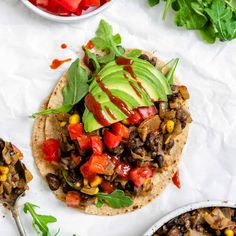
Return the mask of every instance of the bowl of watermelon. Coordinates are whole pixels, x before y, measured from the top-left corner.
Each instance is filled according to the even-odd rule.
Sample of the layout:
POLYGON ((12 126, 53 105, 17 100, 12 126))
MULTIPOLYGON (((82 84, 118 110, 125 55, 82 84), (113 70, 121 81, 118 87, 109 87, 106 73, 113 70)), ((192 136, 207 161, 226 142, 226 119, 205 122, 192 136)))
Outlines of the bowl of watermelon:
POLYGON ((114 0, 21 0, 23 4, 35 13, 47 19, 59 22, 74 22, 90 17, 99 13, 111 5, 114 0))

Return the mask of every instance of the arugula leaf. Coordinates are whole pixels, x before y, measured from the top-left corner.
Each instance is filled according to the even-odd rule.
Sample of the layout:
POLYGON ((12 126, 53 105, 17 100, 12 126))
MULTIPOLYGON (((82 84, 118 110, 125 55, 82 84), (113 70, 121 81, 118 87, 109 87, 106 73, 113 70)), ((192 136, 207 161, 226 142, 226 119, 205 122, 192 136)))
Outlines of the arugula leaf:
POLYGON ((158 4, 160 0, 148 0, 149 5, 152 7, 158 4))
POLYGON ((128 57, 135 58, 139 57, 142 53, 142 51, 138 49, 133 49, 133 50, 126 54, 125 56, 128 57))
MULTIPOLYGON (((28 202, 24 204, 23 212, 27 214, 29 212, 33 219, 32 225, 36 232, 39 233, 41 232, 42 234, 42 236, 51 236, 49 229, 47 225, 50 223, 54 223, 58 221, 57 220, 55 217, 47 215, 42 215, 38 214, 35 212, 35 208, 38 208, 38 206, 28 202)), ((59 231, 55 234, 55 236, 58 235, 59 231)))
POLYGON ((89 89, 88 80, 88 74, 86 70, 82 67, 80 66, 79 59, 76 59, 71 65, 67 73, 68 84, 64 87, 63 94, 64 99, 63 100, 63 104, 61 107, 54 109, 47 109, 33 114, 32 117, 35 117, 39 115, 44 115, 55 114, 65 112, 69 112, 75 104, 77 104, 87 93, 89 89))
POLYGON ((213 24, 209 24, 209 23, 205 25, 199 32, 200 32, 200 36, 207 42, 211 44, 215 43, 216 39, 216 34, 214 29, 212 25, 213 24))
POLYGON ((173 85, 174 75, 174 73, 179 61, 179 58, 177 58, 173 61, 173 65, 169 71, 166 76, 167 80, 170 85, 173 85))
POLYGON ((98 201, 96 205, 97 207, 101 207, 104 202, 105 202, 110 206, 117 209, 119 208, 128 207, 133 204, 133 200, 130 197, 126 196, 122 190, 116 190, 111 193, 111 194, 97 193, 98 201))
POLYGON ((83 48, 88 57, 91 61, 95 70, 95 73, 98 73, 99 72, 101 68, 96 56, 89 50, 85 47, 83 48))
POLYGON ((232 11, 230 7, 226 5, 224 0, 214 0, 210 8, 205 9, 205 10, 209 16, 217 31, 218 36, 222 42, 223 41, 230 40, 236 37, 236 17, 234 16, 232 11))
POLYGON ((112 26, 108 24, 105 20, 101 20, 99 24, 99 26, 96 32, 96 36, 92 39, 92 41, 94 45, 97 50, 105 51, 106 53, 106 55, 102 57, 99 57, 98 60, 101 63, 107 63, 114 59, 114 58, 122 55, 121 51, 119 50, 118 45, 119 44, 121 43, 121 38, 119 34, 116 34, 114 37, 113 34, 112 26))

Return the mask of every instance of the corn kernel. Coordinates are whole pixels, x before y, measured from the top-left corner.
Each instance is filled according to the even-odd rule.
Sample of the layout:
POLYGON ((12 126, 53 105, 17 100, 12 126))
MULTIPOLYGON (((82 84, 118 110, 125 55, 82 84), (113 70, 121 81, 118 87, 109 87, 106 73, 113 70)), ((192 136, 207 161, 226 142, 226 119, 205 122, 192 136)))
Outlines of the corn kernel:
POLYGON ((234 236, 234 232, 233 231, 229 229, 225 229, 224 234, 227 236, 234 236))
POLYGON ((90 186, 92 187, 96 187, 101 184, 103 180, 102 177, 98 176, 97 175, 91 183, 90 181, 90 186))
POLYGON ((78 114, 74 114, 70 116, 69 119, 69 123, 72 124, 76 124, 80 122, 80 116, 78 114))
POLYGON ((125 119, 121 121, 124 125, 129 125, 131 123, 127 120, 129 119, 125 119))
POLYGON ((0 182, 5 182, 7 179, 7 175, 6 174, 2 174, 1 176, 0 174, 0 182))
POLYGON ((143 186, 145 187, 151 182, 151 178, 147 178, 144 183, 143 186))
POLYGON ((0 175, 7 175, 9 172, 9 168, 5 166, 0 166, 0 175))
POLYGON ((88 186, 88 179, 84 178, 83 181, 84 186, 88 186))
POLYGON ((166 124, 167 128, 166 126, 168 132, 171 133, 173 132, 175 124, 174 125, 174 121, 170 120, 168 120, 166 124))
POLYGON ((67 123, 66 121, 62 121, 64 122, 60 122, 60 127, 65 127, 67 123))
POLYGON ((83 193, 90 195, 95 195, 99 192, 99 188, 98 187, 94 188, 87 188, 83 187, 80 191, 83 193))

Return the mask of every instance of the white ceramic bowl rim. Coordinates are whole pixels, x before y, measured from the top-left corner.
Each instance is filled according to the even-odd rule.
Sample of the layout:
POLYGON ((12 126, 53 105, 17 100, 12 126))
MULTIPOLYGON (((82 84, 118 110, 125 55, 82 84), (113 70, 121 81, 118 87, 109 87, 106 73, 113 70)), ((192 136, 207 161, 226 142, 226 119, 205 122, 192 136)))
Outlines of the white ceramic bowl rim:
POLYGON ((37 14, 41 16, 50 20, 61 22, 71 22, 80 20, 85 19, 92 16, 97 14, 104 10, 114 2, 115 0, 108 2, 94 10, 83 15, 79 16, 74 15, 72 16, 68 16, 66 17, 54 15, 43 10, 37 7, 27 0, 21 0, 22 3, 31 10, 37 14))
POLYGON ((189 204, 183 207, 177 209, 169 213, 165 216, 160 219, 145 232, 143 236, 152 236, 157 230, 158 229, 170 220, 180 215, 185 213, 199 208, 216 207, 225 207, 236 208, 236 203, 227 201, 205 201, 203 202, 199 202, 191 204, 189 204))

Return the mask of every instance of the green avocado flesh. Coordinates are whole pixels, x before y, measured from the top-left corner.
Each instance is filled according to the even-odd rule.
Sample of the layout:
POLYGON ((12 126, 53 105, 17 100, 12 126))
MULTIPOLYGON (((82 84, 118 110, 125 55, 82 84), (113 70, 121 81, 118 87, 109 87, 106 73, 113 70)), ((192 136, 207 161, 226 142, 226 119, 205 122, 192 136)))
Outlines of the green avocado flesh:
MULTIPOLYGON (((114 96, 118 98, 124 102, 130 111, 139 107, 145 107, 153 105, 153 101, 167 101, 167 95, 172 94, 171 89, 165 76, 156 68, 148 62, 134 57, 133 62, 130 66, 134 72, 135 76, 126 71, 123 65, 117 65, 115 61, 113 61, 104 66, 102 70, 94 77, 93 81, 90 85, 89 92, 101 106, 102 112, 107 121, 112 124, 125 119, 129 117, 112 102, 106 92, 101 88, 96 80, 97 76, 100 80, 110 92, 114 96)), ((102 126, 95 118, 93 113, 89 111, 87 107, 86 108, 82 120, 83 120, 84 126, 86 132, 91 132, 102 127, 102 126)))

